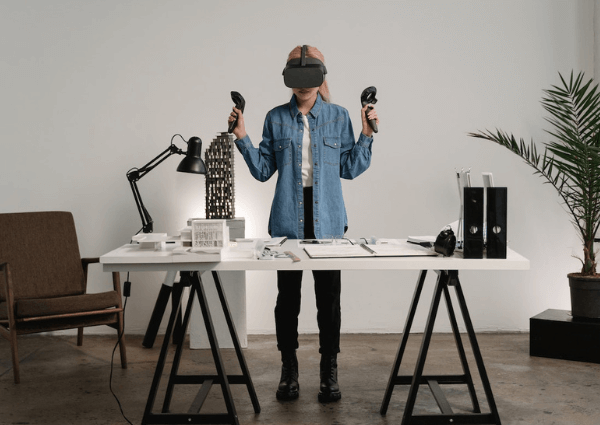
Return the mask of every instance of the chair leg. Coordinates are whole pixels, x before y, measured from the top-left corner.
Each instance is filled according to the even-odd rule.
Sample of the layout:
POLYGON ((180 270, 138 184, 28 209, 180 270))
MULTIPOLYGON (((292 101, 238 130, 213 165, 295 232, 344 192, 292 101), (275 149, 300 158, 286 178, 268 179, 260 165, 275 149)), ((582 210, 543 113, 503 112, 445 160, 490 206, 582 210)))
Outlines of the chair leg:
POLYGON ((10 332, 10 340, 12 359, 13 366, 14 382, 15 384, 19 384, 20 382, 19 357, 18 359, 17 335, 16 329, 13 327, 11 327, 10 332))
POLYGON ((77 341, 77 346, 82 346, 83 340, 83 327, 79 327, 81 328, 78 328, 77 341))

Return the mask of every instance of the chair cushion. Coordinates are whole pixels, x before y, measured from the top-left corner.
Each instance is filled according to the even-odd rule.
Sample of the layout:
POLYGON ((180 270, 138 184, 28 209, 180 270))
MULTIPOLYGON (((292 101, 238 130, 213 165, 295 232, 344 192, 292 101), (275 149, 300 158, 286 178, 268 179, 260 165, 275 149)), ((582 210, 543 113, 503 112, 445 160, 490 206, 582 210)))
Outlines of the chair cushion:
MULTIPOLYGON (((21 318, 41 316, 47 316, 100 310, 118 306, 119 301, 119 297, 116 291, 93 294, 87 294, 72 296, 52 298, 34 299, 24 299, 16 301, 16 314, 17 318, 21 318)), ((6 307, 0 310, 5 310, 2 314, 6 315, 6 307)))

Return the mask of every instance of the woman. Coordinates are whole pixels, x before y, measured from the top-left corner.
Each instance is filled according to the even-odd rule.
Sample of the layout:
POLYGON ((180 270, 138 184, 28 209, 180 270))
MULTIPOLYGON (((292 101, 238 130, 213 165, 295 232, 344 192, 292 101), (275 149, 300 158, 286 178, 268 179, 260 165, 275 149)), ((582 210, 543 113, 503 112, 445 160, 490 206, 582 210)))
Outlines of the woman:
MULTIPOLYGON (((289 103, 274 108, 266 115, 261 143, 256 149, 246 133, 242 112, 234 107, 228 122, 239 119, 233 132, 237 139, 235 143, 243 156, 252 175, 259 181, 266 181, 278 170, 277 183, 269 221, 269 232, 273 238, 285 236, 291 239, 342 238, 347 228, 347 219, 343 198, 340 178, 353 179, 365 171, 370 165, 373 132, 365 115, 368 105, 361 109, 362 132, 356 142, 347 109, 331 104, 327 82, 311 88, 292 88, 293 95, 289 103)), ((321 359, 319 401, 324 402, 340 400, 341 394, 337 380, 337 354, 339 350, 341 315, 340 303, 341 271, 312 271, 314 276, 321 359)), ((277 344, 282 360, 282 374, 276 395, 279 400, 290 400, 299 397, 297 349, 298 345, 298 317, 300 309, 302 271, 277 271, 278 293, 275 313, 277 344)), ((324 63, 324 58, 318 48, 307 46, 306 57, 317 59, 324 63)), ((288 62, 301 57, 302 46, 298 46, 289 53, 288 62)), ((372 109, 366 116, 379 122, 376 110, 372 109)))

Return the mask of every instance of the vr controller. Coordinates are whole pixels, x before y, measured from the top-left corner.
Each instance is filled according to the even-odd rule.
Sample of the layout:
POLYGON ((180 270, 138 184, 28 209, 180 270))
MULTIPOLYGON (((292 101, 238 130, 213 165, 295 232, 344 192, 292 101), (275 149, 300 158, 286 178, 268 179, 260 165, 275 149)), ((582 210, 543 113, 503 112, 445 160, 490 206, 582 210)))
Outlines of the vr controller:
MULTIPOLYGON (((363 107, 368 104, 377 104, 376 94, 378 90, 373 86, 367 88, 362 92, 361 97, 361 103, 363 107)), ((368 120, 370 126, 373 130, 376 134, 378 131, 376 120, 368 120)), ((373 109, 371 106, 366 109, 366 115, 373 109)))
MULTIPOLYGON (((238 92, 234 91, 231 91, 231 96, 232 100, 234 103, 236 108, 240 110, 243 114, 244 111, 245 105, 245 100, 242 95, 238 92)), ((233 122, 230 123, 228 129, 228 133, 231 134, 237 125, 238 120, 237 115, 233 122)))

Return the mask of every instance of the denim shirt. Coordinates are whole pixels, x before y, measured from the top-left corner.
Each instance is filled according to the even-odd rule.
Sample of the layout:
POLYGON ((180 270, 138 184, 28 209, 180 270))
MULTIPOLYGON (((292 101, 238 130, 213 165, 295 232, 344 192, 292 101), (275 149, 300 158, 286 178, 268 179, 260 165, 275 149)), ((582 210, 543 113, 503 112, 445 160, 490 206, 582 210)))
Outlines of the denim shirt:
POLYGON ((248 136, 234 141, 245 160, 253 177, 262 182, 266 181, 278 170, 276 187, 269 220, 269 233, 274 237, 286 236, 292 239, 304 239, 304 202, 312 202, 313 206, 314 233, 317 238, 342 238, 348 225, 340 178, 352 179, 360 175, 369 167, 371 159, 371 147, 373 139, 361 133, 356 143, 348 112, 345 108, 324 102, 319 93, 316 102, 307 117, 311 134, 311 146, 313 162, 313 199, 303 199, 302 170, 302 143, 304 127, 302 115, 298 109, 295 94, 289 103, 277 107, 268 112, 264 123, 262 141, 256 149, 248 136))

